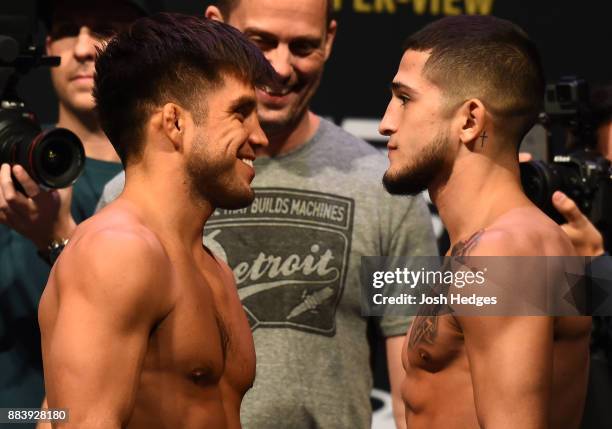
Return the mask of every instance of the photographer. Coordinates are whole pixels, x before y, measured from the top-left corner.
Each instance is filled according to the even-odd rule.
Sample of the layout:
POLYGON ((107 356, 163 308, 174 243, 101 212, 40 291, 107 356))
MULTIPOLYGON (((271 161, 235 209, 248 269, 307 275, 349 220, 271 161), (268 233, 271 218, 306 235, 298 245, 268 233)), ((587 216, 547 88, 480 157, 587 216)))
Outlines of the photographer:
POLYGON ((44 393, 37 311, 39 300, 51 267, 42 258, 48 258, 50 247, 60 248, 79 222, 92 215, 105 183, 122 169, 114 149, 101 129, 96 115, 92 96, 94 63, 97 51, 109 37, 146 12, 142 5, 126 0, 110 0, 94 2, 82 2, 74 0, 56 0, 53 5, 46 45, 48 55, 61 57, 61 65, 51 69, 52 82, 59 101, 59 117, 57 126, 69 129, 79 137, 83 144, 87 158, 84 172, 72 188, 48 191, 41 188, 28 175, 22 166, 3 164, 0 169, 0 293, 0 407, 39 407, 44 393), (25 192, 16 191, 15 177, 25 192))
MULTIPOLYGON (((609 413, 609 402, 612 397, 612 373, 610 364, 612 356, 612 319, 608 317, 593 317, 593 331, 591 337, 591 351, 589 383, 582 428, 597 428, 610 427, 612 420, 609 413)), ((561 213, 567 222, 561 226, 572 241, 577 253, 582 256, 601 256, 606 254, 603 237, 590 220, 580 210, 573 200, 560 191, 553 193, 552 202, 555 209, 561 213)), ((612 162, 612 83, 595 88, 591 95, 591 107, 593 111, 593 123, 596 139, 596 151, 608 160, 612 162)), ((592 263, 604 272, 608 273, 607 278, 612 278, 612 268, 609 257, 594 259, 592 263)), ((530 160, 529 154, 521 154, 524 160, 530 160)))
MULTIPOLYGON (((599 256, 605 253, 603 236, 579 209, 574 201, 558 190, 553 195, 552 203, 568 222, 561 226, 570 238, 578 254, 585 256, 599 256)), ((607 84, 594 88, 591 94, 591 107, 593 111, 593 117, 596 140, 596 151, 612 163, 612 84, 607 84)))

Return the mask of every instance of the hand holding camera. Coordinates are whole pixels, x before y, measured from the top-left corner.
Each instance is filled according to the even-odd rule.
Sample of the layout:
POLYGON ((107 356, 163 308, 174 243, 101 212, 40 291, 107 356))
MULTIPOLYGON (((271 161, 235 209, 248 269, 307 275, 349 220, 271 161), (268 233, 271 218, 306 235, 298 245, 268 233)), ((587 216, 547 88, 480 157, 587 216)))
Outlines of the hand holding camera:
POLYGON ((11 166, 5 163, 0 166, 0 223, 8 226, 32 241, 40 250, 45 250, 50 243, 58 238, 69 237, 76 226, 75 222, 70 213, 70 207, 72 195, 72 187, 61 189, 44 190, 31 178, 23 167, 19 165, 11 166), (17 190, 13 177, 17 180, 24 193, 17 190))
POLYGON ((3 33, 0 38, 0 116, 0 224, 6 225, 32 241, 41 250, 46 251, 51 242, 68 237, 77 226, 70 213, 72 190, 71 186, 83 171, 85 159, 84 148, 79 138, 72 132, 64 128, 42 129, 35 116, 17 94, 17 86, 21 78, 34 68, 43 67, 53 67, 59 65, 59 57, 48 57, 34 42, 36 12, 32 9, 26 14, 1 14, 3 33))
POLYGON ((560 191, 555 191, 552 197, 552 202, 555 208, 568 222, 560 226, 569 237, 577 253, 581 256, 601 256, 604 252, 603 238, 601 234, 583 213, 579 209, 575 202, 560 191))
POLYGON ((602 113, 602 107, 592 102, 588 86, 584 80, 573 77, 564 77, 558 83, 547 86, 545 102, 545 113, 540 116, 541 121, 547 130, 548 140, 552 140, 556 136, 564 148, 565 153, 552 156, 551 147, 559 146, 548 141, 550 162, 535 160, 527 153, 519 153, 521 180, 526 195, 543 211, 552 219, 561 225, 572 241, 578 253, 585 256, 594 256, 603 253, 603 249, 612 242, 612 163, 600 153, 596 137, 596 130, 611 119, 602 113))

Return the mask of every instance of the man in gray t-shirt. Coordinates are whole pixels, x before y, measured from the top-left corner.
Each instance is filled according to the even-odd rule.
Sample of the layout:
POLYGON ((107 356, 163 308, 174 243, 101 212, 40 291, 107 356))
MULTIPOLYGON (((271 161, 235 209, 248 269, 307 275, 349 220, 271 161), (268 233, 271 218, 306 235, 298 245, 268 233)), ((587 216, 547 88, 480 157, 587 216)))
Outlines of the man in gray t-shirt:
MULTIPOLYGON (((372 387, 370 352, 366 335, 367 319, 361 316, 359 273, 361 256, 388 255, 437 255, 429 213, 421 198, 391 197, 384 190, 380 180, 388 162, 377 150, 309 111, 309 103, 317 88, 336 33, 336 22, 331 17, 333 0, 242 0, 238 2, 223 0, 205 10, 208 18, 224 20, 247 34, 262 50, 277 72, 281 86, 258 91, 258 116, 271 144, 258 153, 255 162, 255 201, 249 208, 236 211, 218 210, 208 221, 204 232, 206 245, 217 255, 226 259, 235 274, 239 294, 253 331, 257 358, 257 376, 254 386, 246 395, 241 408, 242 423, 246 429, 303 428, 369 428, 371 424, 370 392, 372 387)), ((405 427, 399 389, 403 376, 400 353, 409 318, 377 320, 386 343, 395 417, 399 427, 405 427)), ((123 189, 121 176, 106 188, 102 205, 114 198, 123 189)))

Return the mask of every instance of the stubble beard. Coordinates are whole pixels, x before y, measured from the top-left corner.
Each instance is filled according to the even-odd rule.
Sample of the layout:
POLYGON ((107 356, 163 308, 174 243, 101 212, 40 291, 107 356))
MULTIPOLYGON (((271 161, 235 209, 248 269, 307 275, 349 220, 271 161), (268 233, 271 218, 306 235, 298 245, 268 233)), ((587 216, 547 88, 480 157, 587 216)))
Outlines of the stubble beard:
POLYGON ((201 205, 207 202, 215 208, 219 208, 232 210, 246 207, 254 201, 254 193, 250 186, 241 186, 235 170, 235 159, 222 160, 216 163, 211 162, 203 149, 207 143, 205 139, 201 137, 194 145, 186 164, 186 174, 189 184, 189 193, 193 200, 201 205))
POLYGON ((447 136, 443 133, 439 133, 429 145, 421 150, 410 165, 406 165, 394 172, 390 170, 386 171, 383 177, 383 184, 388 193, 395 195, 417 195, 430 187, 435 180, 440 179, 445 170, 449 146, 447 136))

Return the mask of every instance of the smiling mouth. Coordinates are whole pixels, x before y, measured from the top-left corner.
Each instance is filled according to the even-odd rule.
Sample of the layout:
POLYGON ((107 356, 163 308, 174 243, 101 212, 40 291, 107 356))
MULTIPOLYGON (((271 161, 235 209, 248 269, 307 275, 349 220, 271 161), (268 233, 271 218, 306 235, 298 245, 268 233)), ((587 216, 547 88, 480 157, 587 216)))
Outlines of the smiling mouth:
POLYGON ((264 86, 262 89, 265 93, 271 96, 277 97, 281 97, 286 95, 290 93, 293 89, 293 87, 279 88, 273 88, 269 86, 264 86))
POLYGON ((253 161, 252 159, 240 158, 240 162, 241 161, 252 168, 253 168, 253 161))

